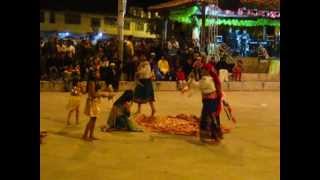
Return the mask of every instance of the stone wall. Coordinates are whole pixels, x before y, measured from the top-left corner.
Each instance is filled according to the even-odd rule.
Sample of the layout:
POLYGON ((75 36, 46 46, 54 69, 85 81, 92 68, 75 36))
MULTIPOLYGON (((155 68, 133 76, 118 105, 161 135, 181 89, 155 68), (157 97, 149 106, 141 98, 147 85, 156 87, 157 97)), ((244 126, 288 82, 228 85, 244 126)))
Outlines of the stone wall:
MULTIPOLYGON (((232 81, 223 83, 223 89, 226 91, 261 91, 280 90, 280 79, 279 75, 259 74, 255 74, 249 73, 251 74, 243 74, 243 82, 238 82, 232 81)), ((40 81, 40 91, 59 92, 64 92, 64 86, 62 81, 51 82, 45 81, 40 81)), ((176 82, 172 81, 157 81, 153 82, 155 91, 177 91, 177 86, 176 82)), ((119 90, 122 91, 134 88, 135 84, 134 82, 122 81, 120 83, 119 90)), ((84 87, 86 86, 86 82, 81 82, 84 87)), ((104 82, 101 82, 102 87, 104 87, 104 82)))

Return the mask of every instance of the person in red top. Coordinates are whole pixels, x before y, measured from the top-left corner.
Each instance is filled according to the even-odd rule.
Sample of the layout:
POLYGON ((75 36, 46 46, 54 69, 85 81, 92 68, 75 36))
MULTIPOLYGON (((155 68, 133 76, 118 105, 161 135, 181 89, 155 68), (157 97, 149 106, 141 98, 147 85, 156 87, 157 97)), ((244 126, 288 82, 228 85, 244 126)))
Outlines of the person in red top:
POLYGON ((195 72, 195 77, 197 81, 201 79, 201 69, 203 66, 203 60, 201 56, 197 56, 199 57, 196 57, 196 59, 192 66, 193 68, 194 74, 195 72))
POLYGON ((241 81, 241 78, 243 69, 242 64, 243 64, 242 60, 238 60, 236 65, 233 67, 232 72, 233 80, 237 81, 241 81))
POLYGON ((177 81, 178 89, 181 90, 185 87, 187 83, 186 80, 184 70, 183 72, 182 67, 179 67, 176 73, 176 77, 177 81))

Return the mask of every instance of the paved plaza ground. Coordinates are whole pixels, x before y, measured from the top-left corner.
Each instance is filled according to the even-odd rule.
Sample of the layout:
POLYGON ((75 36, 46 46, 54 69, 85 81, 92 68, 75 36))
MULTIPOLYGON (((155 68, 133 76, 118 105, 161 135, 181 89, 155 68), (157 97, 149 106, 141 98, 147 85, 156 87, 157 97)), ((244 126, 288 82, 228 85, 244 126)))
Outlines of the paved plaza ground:
MULTIPOLYGON (((118 132, 106 133, 100 132, 100 128, 96 128, 96 135, 100 140, 92 142, 85 142, 80 138, 88 118, 83 115, 83 108, 86 96, 82 97, 80 125, 65 126, 67 113, 65 108, 69 95, 68 93, 40 93, 41 114, 40 119, 41 130, 49 131, 44 144, 40 146, 41 170, 41 180, 176 180, 280 180, 280 92, 259 92, 226 92, 227 98, 232 106, 238 122, 237 127, 224 137, 222 144, 218 145, 208 145, 200 143, 195 137, 161 134, 145 132, 141 133, 118 132)), ((200 94, 195 94, 191 97, 184 96, 177 92, 156 92, 156 98, 157 116, 175 115, 182 113, 199 115, 201 107, 200 94)), ((109 112, 111 108, 111 103, 105 100, 102 104, 102 112, 97 122, 99 126, 105 124, 109 112)), ((231 125, 223 112, 222 123, 227 126, 231 125)), ((146 105, 142 107, 143 113, 150 114, 150 107, 146 105)), ((132 110, 136 111, 136 104, 132 110)))

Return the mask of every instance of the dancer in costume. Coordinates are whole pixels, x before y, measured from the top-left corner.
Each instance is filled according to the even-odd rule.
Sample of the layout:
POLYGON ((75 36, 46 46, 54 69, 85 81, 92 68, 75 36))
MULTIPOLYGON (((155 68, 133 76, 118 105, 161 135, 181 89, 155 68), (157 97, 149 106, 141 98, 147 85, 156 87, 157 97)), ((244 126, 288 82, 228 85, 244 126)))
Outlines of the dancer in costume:
POLYGON ((200 140, 204 142, 215 143, 219 143, 223 137, 223 136, 220 125, 220 120, 218 116, 218 109, 220 101, 219 95, 215 84, 213 79, 210 74, 208 70, 204 68, 201 72, 202 76, 201 80, 199 82, 199 87, 202 94, 202 101, 203 105, 200 120, 200 140))
MULTIPOLYGON (((212 61, 203 66, 209 73, 212 78, 216 88, 217 95, 217 99, 219 103, 217 107, 217 112, 216 117, 220 123, 220 115, 222 108, 222 106, 227 115, 229 120, 232 120, 235 125, 236 121, 235 118, 233 115, 232 110, 230 105, 226 100, 225 95, 222 90, 221 82, 216 70, 212 63, 212 61)), ((229 129, 222 127, 222 130, 225 134, 225 132, 229 132, 229 129)))
POLYGON ((67 105, 68 114, 67 119, 67 125, 70 125, 70 119, 73 112, 75 111, 76 123, 78 126, 79 122, 79 110, 81 99, 81 90, 80 83, 78 81, 74 81, 73 84, 73 86, 71 90, 69 101, 67 105))
POLYGON ((152 74, 150 64, 144 57, 138 66, 136 75, 137 77, 137 84, 135 88, 134 93, 133 101, 138 104, 138 109, 137 113, 141 113, 141 104, 149 103, 152 111, 151 116, 152 117, 153 117, 156 111, 154 105, 155 98, 154 95, 154 91, 152 81, 152 74))
POLYGON ((106 126, 102 127, 102 131, 110 131, 113 129, 117 130, 134 131, 141 131, 134 122, 130 119, 129 118, 131 113, 130 109, 132 104, 133 96, 133 91, 131 90, 126 90, 116 101, 113 105, 113 106, 109 115, 106 126))
POLYGON ((220 121, 218 115, 218 109, 220 101, 219 91, 220 91, 215 84, 214 81, 209 72, 208 69, 204 68, 200 71, 202 76, 198 83, 194 81, 192 85, 190 86, 198 87, 198 89, 200 89, 202 96, 202 108, 200 120, 200 139, 202 142, 213 143, 219 143, 223 137, 223 136, 220 125, 220 121))

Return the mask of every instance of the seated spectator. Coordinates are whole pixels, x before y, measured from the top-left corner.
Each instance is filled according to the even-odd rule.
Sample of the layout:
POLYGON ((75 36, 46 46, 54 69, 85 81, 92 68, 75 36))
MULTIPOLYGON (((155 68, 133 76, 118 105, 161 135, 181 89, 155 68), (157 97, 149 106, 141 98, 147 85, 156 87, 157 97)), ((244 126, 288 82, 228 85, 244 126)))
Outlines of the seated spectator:
POLYGON ((107 87, 113 86, 112 87, 113 90, 115 87, 116 72, 115 67, 115 63, 112 62, 111 64, 106 67, 105 66, 104 75, 105 77, 104 78, 106 86, 107 87))
POLYGON ((175 73, 174 69, 171 69, 169 72, 167 77, 169 78, 167 80, 171 81, 175 81, 176 79, 176 71, 175 73))
POLYGON ((179 91, 180 90, 182 90, 186 85, 186 79, 185 74, 182 69, 182 67, 179 67, 176 73, 176 78, 179 91))
POLYGON ((186 76, 188 77, 190 73, 191 73, 193 68, 192 69, 193 61, 190 57, 185 64, 183 68, 184 71, 186 76))
POLYGON ((243 69, 242 63, 243 64, 242 60, 238 60, 232 71, 232 76, 234 81, 241 81, 241 77, 243 69))
POLYGON ((258 52, 258 60, 260 63, 260 60, 267 59, 269 59, 269 56, 267 50, 261 45, 259 45, 258 52))
POLYGON ((161 80, 165 80, 168 79, 168 74, 170 70, 170 67, 168 61, 163 57, 165 56, 161 56, 161 58, 158 62, 158 67, 161 74, 164 78, 161 80))
POLYGON ((157 65, 156 65, 153 70, 155 75, 155 79, 157 80, 161 80, 165 78, 164 77, 161 73, 157 65))
POLYGON ((59 75, 59 71, 57 67, 55 66, 50 66, 49 69, 49 79, 50 81, 54 81, 58 79, 59 75))

